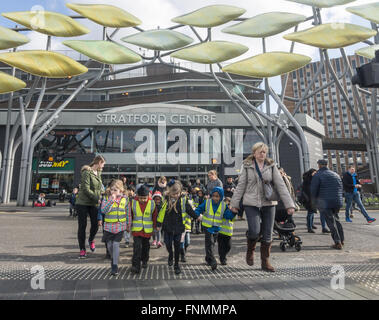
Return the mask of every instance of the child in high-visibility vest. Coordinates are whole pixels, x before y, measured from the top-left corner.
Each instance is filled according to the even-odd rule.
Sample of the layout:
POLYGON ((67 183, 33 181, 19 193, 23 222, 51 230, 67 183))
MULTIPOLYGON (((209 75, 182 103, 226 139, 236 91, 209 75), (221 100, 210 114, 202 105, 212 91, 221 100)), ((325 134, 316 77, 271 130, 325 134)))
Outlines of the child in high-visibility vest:
POLYGON ((150 191, 148 187, 143 184, 137 191, 137 195, 131 204, 132 218, 133 252, 131 273, 140 274, 141 264, 142 261, 142 268, 147 268, 147 264, 149 259, 150 243, 150 238, 156 228, 157 212, 156 206, 150 195, 150 191))
POLYGON ((202 226, 204 227, 205 241, 205 249, 206 255, 205 259, 208 265, 210 265, 213 270, 217 269, 217 262, 214 256, 213 252, 218 233, 221 229, 223 219, 231 220, 235 218, 235 214, 231 212, 223 199, 224 195, 223 188, 219 187, 215 187, 211 193, 211 197, 202 203, 194 212, 199 216, 203 213, 202 220, 202 226))
MULTIPOLYGON (((186 209, 185 202, 186 201, 182 200, 182 215, 184 220, 183 221, 185 228, 185 230, 182 235, 181 239, 180 248, 180 252, 181 262, 186 262, 186 256, 185 256, 188 246, 189 248, 190 242, 190 235, 192 227, 192 221, 198 221, 198 218, 194 212, 194 214, 191 220, 191 216, 187 213, 188 210, 186 209)), ((184 197, 192 209, 196 209, 194 207, 193 200, 189 198, 189 196, 184 193, 183 195, 182 193, 182 198, 184 197)))
POLYGON ((102 200, 100 212, 98 216, 98 223, 100 227, 104 224, 104 230, 103 239, 111 256, 111 274, 115 276, 118 274, 118 265, 120 245, 124 232, 130 230, 131 222, 131 218, 129 198, 124 195, 124 186, 122 180, 113 180, 105 194, 108 195, 102 200))
POLYGON ((174 268, 175 274, 180 274, 181 270, 179 266, 179 258, 182 235, 185 232, 186 224, 188 225, 188 216, 195 218, 197 217, 188 201, 186 197, 182 195, 182 185, 178 182, 176 182, 169 187, 168 193, 164 200, 163 204, 158 216, 157 225, 159 231, 162 226, 164 233, 164 241, 169 254, 168 261, 168 265, 171 266, 174 264, 174 268), (174 253, 172 247, 173 243, 174 245, 174 253), (174 257, 175 259, 175 265, 174 262, 174 257))
MULTIPOLYGON (((230 252, 231 248, 231 240, 233 233, 233 225, 236 218, 236 216, 231 220, 230 220, 223 218, 222 221, 221 229, 218 234, 217 240, 218 244, 218 249, 221 265, 225 265, 227 264, 227 260, 226 255, 230 252)), ((230 206, 230 198, 226 197, 225 199, 225 203, 229 206, 230 206)))

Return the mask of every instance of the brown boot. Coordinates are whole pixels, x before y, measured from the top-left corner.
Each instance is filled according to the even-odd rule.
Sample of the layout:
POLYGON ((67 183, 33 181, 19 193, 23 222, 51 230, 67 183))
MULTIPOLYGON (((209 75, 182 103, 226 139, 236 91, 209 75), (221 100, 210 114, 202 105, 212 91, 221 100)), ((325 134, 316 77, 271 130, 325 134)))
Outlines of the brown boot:
POLYGON ((246 262, 249 266, 253 266, 254 264, 254 253, 256 246, 257 240, 252 240, 248 238, 247 241, 247 247, 246 258, 246 262))
POLYGON ((275 272, 275 270, 271 265, 269 261, 270 251, 271 247, 271 243, 261 242, 261 266, 263 271, 271 272, 275 272))

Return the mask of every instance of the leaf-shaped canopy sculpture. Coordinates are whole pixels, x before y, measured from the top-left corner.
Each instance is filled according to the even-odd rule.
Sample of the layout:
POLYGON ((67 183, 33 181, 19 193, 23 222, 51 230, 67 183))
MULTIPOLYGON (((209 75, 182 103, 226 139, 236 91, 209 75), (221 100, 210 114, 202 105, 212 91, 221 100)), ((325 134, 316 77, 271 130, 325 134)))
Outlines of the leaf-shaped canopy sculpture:
POLYGON ((357 25, 344 23, 330 23, 316 26, 302 31, 289 34, 284 36, 285 39, 291 41, 298 42, 312 46, 325 49, 340 48, 363 41, 377 34, 377 32, 371 29, 365 28, 357 25))
POLYGON ((222 41, 213 41, 211 42, 207 42, 182 49, 172 54, 171 53, 171 57, 198 63, 205 64, 212 64, 221 62, 232 59, 241 55, 248 51, 248 47, 237 43, 222 41))
POLYGON ((115 43, 108 41, 84 40, 71 40, 67 41, 64 41, 63 44, 87 56, 96 61, 107 64, 127 64, 136 63, 141 61, 141 57, 137 54, 131 50, 125 47, 115 43))
POLYGON ((73 19, 65 15, 59 13, 44 11, 24 11, 22 12, 18 12, 2 13, 3 16, 28 28, 39 32, 45 34, 52 36, 63 37, 70 37, 79 36, 87 34, 91 31, 73 19))
POLYGON ((0 53, 0 61, 34 75, 52 78, 63 78, 76 76, 87 72, 88 70, 85 66, 66 56, 59 53, 48 51, 30 50, 32 51, 23 51, 7 53, 0 53))
POLYGON ((181 24, 199 27, 208 28, 218 26, 233 20, 237 18, 246 12, 246 10, 238 7, 226 5, 210 5, 212 6, 207 6, 190 13, 177 17, 170 21, 181 24))
POLYGON ((181 48, 186 46, 192 43, 193 39, 183 34, 176 31, 170 30, 149 30, 151 31, 146 31, 135 34, 122 38, 122 41, 136 45, 145 48, 158 51, 173 50, 181 48))
POLYGON ((361 56, 362 56, 369 59, 374 59, 375 57, 375 51, 379 50, 379 44, 375 45, 374 45, 362 48, 355 51, 355 54, 361 56))
POLYGON ((229 73, 245 76, 263 78, 278 76, 298 69, 308 64, 312 60, 310 57, 303 55, 285 52, 268 52, 270 53, 265 53, 225 66, 222 70, 229 73))
POLYGON ((0 50, 8 49, 17 47, 25 44, 29 42, 30 40, 29 38, 17 32, 10 29, 6 28, 0 26, 0 50))
POLYGON ((340 5, 343 5, 354 1, 356 0, 288 0, 286 1, 294 2, 298 3, 312 6, 320 8, 328 8, 340 5))
POLYGON ((378 24, 379 22, 379 2, 375 2, 377 3, 369 3, 364 5, 351 7, 346 8, 347 11, 370 21, 378 24))
POLYGON ((143 22, 133 15, 126 11, 122 9, 115 6, 110 5, 98 4, 75 4, 67 3, 67 7, 100 25, 107 27, 119 28, 128 27, 133 27, 141 24, 143 22))
POLYGON ((26 83, 19 79, 2 72, 0 72, 0 94, 2 94, 17 91, 22 89, 26 87, 26 83))
POLYGON ((306 20, 306 16, 297 14, 281 12, 270 12, 255 16, 242 22, 237 24, 223 29, 222 32, 232 34, 249 37, 255 37, 262 38, 278 34, 291 28, 306 20))

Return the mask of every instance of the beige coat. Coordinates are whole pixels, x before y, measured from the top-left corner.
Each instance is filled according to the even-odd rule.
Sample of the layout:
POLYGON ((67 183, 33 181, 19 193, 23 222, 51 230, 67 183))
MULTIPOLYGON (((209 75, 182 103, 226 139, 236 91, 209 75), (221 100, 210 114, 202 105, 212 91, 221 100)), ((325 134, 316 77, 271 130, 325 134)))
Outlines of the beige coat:
MULTIPOLYGON (((254 160, 246 159, 243 163, 240 174, 238 184, 231 200, 231 206, 238 209, 241 198, 243 198, 243 205, 248 206, 254 206, 260 208, 264 206, 270 206, 277 205, 277 201, 269 201, 265 199, 262 182, 255 168, 254 160)), ((262 176, 264 180, 273 182, 274 187, 277 193, 283 202, 286 209, 291 208, 295 208, 295 205, 281 176, 280 173, 275 164, 272 160, 266 160, 265 166, 262 171, 262 176)))

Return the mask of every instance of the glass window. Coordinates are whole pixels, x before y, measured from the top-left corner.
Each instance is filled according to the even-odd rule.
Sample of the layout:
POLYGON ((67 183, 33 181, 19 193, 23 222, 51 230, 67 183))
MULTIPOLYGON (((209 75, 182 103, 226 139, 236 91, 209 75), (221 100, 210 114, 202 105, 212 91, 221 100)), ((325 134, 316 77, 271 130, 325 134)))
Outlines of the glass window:
POLYGON ((95 148, 97 152, 106 153, 118 153, 120 152, 121 144, 121 131, 112 129, 110 130, 99 130, 96 132, 95 147, 95 148))

